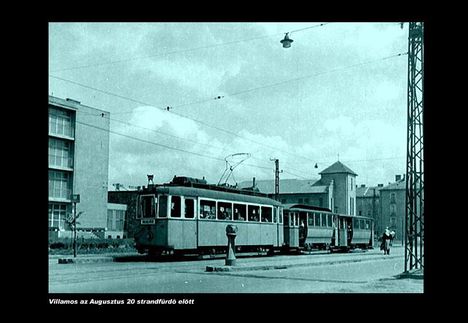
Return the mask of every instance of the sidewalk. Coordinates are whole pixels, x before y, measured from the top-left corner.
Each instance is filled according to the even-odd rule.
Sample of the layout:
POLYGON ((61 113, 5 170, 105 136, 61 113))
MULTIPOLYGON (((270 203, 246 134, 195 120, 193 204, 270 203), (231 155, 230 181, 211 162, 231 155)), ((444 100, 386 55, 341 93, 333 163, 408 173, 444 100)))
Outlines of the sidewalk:
POLYGON ((206 272, 212 272, 235 271, 272 270, 277 269, 286 269, 291 267, 308 266, 313 266, 330 265, 347 263, 371 261, 391 259, 403 257, 403 248, 396 247, 392 250, 394 254, 388 255, 383 255, 381 251, 376 249, 359 252, 354 252, 338 254, 306 254, 298 256, 284 256, 285 258, 272 257, 267 259, 260 259, 259 261, 251 262, 247 262, 237 258, 235 266, 218 265, 216 266, 206 266, 206 272))
POLYGON ((77 254, 76 258, 72 255, 49 255, 49 261, 57 259, 57 263, 61 264, 80 263, 96 263, 109 262, 113 262, 116 257, 126 257, 135 256, 139 254, 137 252, 131 253, 126 253, 120 252, 122 253, 114 253, 92 254, 77 254))

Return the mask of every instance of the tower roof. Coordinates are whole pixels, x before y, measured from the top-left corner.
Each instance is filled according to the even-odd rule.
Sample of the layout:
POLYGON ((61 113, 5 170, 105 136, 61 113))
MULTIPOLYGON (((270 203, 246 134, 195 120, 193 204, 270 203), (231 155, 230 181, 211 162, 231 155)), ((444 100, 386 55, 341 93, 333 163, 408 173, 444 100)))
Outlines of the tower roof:
POLYGON ((348 167, 339 161, 336 162, 324 170, 319 173, 320 174, 325 174, 344 173, 348 173, 357 176, 357 174, 348 167))

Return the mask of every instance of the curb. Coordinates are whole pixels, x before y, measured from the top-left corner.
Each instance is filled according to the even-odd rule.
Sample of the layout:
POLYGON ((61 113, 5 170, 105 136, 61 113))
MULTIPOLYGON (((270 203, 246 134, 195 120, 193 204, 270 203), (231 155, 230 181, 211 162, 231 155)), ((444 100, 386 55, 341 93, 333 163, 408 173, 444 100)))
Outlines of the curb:
MULTIPOLYGON (((375 260, 375 258, 370 259, 349 259, 332 261, 312 262, 291 264, 279 265, 278 264, 274 265, 245 266, 206 266, 206 272, 218 272, 241 271, 269 270, 284 269, 295 267, 316 266, 331 265, 347 263, 351 263, 371 261, 375 260)), ((382 256, 382 258, 376 258, 379 259, 392 259, 400 257, 398 256, 394 256, 386 257, 382 256)))
POLYGON ((97 258, 59 258, 58 260, 58 264, 71 264, 90 263, 96 263, 113 262, 115 258, 111 257, 103 257, 97 258))

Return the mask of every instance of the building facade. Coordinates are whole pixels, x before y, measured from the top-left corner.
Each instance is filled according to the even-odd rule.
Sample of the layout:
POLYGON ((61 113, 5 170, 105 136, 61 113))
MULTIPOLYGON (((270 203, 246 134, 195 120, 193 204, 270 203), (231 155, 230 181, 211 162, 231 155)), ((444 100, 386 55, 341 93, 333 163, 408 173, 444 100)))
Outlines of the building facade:
POLYGON ((127 238, 127 234, 125 230, 126 215, 127 205, 122 204, 107 203, 107 221, 105 234, 106 238, 113 239, 122 239, 127 238))
MULTIPOLYGON (((342 163, 338 161, 320 172, 321 178, 317 180, 309 180, 287 179, 280 180, 280 191, 279 198, 281 203, 286 204, 294 203, 310 205, 327 208, 335 212, 352 215, 356 215, 356 194, 355 181, 357 174, 342 163)), ((260 192, 269 194, 274 199, 274 180, 261 180, 254 183, 250 182, 243 182, 238 185, 243 188, 255 186, 260 192)))
POLYGON ((79 193, 80 199, 76 206, 76 211, 79 216, 77 229, 83 231, 96 232, 97 236, 103 237, 107 222, 107 197, 109 150, 109 112, 86 106, 77 101, 49 96, 48 101, 48 116, 49 120, 48 137, 48 215, 50 235, 58 237, 70 236, 71 232, 66 219, 73 216, 72 196, 79 193))
POLYGON ((114 204, 122 204, 126 206, 126 212, 123 230, 124 232, 124 238, 133 238, 135 234, 139 228, 139 220, 137 219, 138 197, 138 191, 134 190, 128 191, 108 191, 108 202, 114 204))
POLYGON ((356 207, 357 215, 371 217, 374 219, 374 228, 380 228, 381 214, 380 190, 383 186, 383 184, 378 184, 378 186, 367 186, 363 184, 356 188, 356 207))
POLYGON ((380 220, 376 229, 376 234, 378 233, 382 234, 386 227, 396 232, 395 240, 401 241, 404 236, 405 229, 406 207, 406 180, 400 175, 396 175, 395 182, 381 188, 380 193, 381 213, 380 220))

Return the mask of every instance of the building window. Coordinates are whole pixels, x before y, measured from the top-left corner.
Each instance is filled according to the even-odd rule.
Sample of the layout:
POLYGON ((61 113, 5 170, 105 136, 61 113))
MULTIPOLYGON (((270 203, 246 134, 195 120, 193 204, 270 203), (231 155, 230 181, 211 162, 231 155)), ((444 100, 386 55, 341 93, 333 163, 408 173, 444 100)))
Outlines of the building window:
POLYGON ((110 231, 114 230, 114 211, 112 210, 108 210, 107 213, 107 230, 111 230, 110 231))
POLYGON ((49 174, 48 178, 49 184, 49 198, 54 198, 71 199, 71 174, 67 172, 61 171, 49 170, 49 174))
POLYGON ((126 212, 123 210, 115 210, 115 230, 119 231, 123 231, 124 230, 125 214, 126 212))
POLYGON ((354 187, 353 183, 353 179, 351 176, 350 180, 351 186, 350 190, 352 191, 353 189, 353 185, 354 187))
POLYGON ((354 198, 351 197, 350 200, 350 210, 349 214, 352 215, 354 215, 354 198))
POLYGON ((391 193, 390 196, 390 203, 396 203, 396 193, 391 193))
POLYGON ((72 150, 72 146, 70 142, 66 140, 62 140, 53 138, 49 138, 49 166, 56 166, 61 167, 72 168, 73 166, 72 150))
POLYGON ((49 223, 49 227, 52 228, 57 228, 63 231, 66 227, 65 222, 68 217, 70 213, 70 205, 62 203, 49 203, 49 218, 48 216, 49 223))
POLYGON ((396 226, 397 221, 396 223, 396 217, 390 217, 390 227, 394 229, 396 226))
POLYGON ((392 217, 396 217, 396 204, 390 204, 390 216, 392 217))
POLYGON ((72 112, 67 110, 49 107, 49 134, 61 135, 70 137, 74 137, 74 128, 72 118, 72 112))

